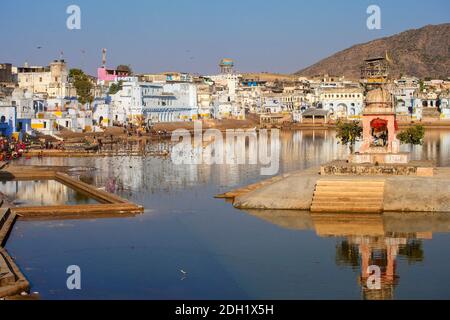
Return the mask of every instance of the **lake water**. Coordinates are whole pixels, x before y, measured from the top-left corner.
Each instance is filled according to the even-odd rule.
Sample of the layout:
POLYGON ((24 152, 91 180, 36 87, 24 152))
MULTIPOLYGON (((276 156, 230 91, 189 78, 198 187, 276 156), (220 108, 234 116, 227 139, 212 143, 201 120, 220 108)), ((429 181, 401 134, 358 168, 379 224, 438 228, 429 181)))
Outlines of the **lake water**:
MULTIPOLYGON (((85 181, 115 192, 124 197, 145 206, 145 214, 131 218, 49 221, 18 221, 6 246, 32 284, 32 291, 38 291, 44 299, 365 299, 413 299, 450 298, 450 215, 410 215, 360 216, 349 219, 345 215, 313 216, 305 212, 247 212, 234 209, 230 203, 212 198, 217 194, 267 178, 261 176, 259 165, 174 165, 170 159, 138 157, 116 158, 67 158, 20 160, 26 164, 85 166, 99 168, 80 177, 85 181), (382 275, 382 290, 368 289, 363 271, 369 265, 379 265, 382 275), (78 264, 82 273, 82 291, 68 291, 66 268, 78 264), (185 277, 180 270, 188 272, 185 277)), ((321 163, 346 156, 346 148, 337 144, 333 132, 319 131, 282 132, 280 150, 280 173, 317 166, 321 163)), ((441 166, 450 166, 450 131, 436 130, 427 133, 425 146, 410 149, 416 159, 433 159, 441 166)), ((169 148, 163 144, 157 148, 169 148)))

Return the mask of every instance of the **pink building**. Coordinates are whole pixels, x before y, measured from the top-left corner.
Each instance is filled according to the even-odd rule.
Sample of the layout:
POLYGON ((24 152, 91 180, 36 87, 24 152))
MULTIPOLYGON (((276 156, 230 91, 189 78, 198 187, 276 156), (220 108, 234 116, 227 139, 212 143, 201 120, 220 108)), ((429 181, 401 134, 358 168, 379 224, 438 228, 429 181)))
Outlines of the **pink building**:
POLYGON ((124 77, 128 77, 129 75, 128 71, 118 70, 107 69, 104 67, 98 68, 97 75, 99 81, 110 82, 114 82, 118 80, 118 78, 124 77))

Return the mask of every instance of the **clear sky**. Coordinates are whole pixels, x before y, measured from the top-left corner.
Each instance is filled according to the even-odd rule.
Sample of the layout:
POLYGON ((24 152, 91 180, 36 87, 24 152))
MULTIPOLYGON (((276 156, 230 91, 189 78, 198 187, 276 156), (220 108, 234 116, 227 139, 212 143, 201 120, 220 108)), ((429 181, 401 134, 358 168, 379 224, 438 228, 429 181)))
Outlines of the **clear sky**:
POLYGON ((108 67, 115 67, 119 64, 130 64, 135 72, 147 72, 180 71, 207 74, 217 72, 219 60, 224 57, 234 58, 238 72, 273 72, 292 73, 349 46, 429 24, 449 23, 450 0, 370 0, 157 0, 0 0, 0 61, 21 65, 26 61, 32 65, 46 65, 63 51, 70 67, 80 67, 92 75, 101 63, 101 48, 108 48, 108 67), (367 7, 375 3, 381 8, 382 30, 370 30, 366 27, 367 7), (71 3, 81 7, 81 30, 69 30, 66 26, 67 15, 66 10, 71 3))

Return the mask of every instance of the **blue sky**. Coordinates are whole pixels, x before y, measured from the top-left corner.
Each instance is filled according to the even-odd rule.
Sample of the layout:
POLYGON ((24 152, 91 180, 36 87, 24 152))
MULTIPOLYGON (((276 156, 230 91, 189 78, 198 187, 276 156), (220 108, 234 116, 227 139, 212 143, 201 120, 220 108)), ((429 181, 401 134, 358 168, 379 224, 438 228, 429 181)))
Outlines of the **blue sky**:
POLYGON ((51 59, 58 58, 61 51, 71 67, 80 67, 92 75, 101 62, 101 48, 108 48, 108 66, 114 67, 120 64, 130 64, 136 72, 186 71, 205 74, 217 72, 219 60, 224 56, 235 59, 237 70, 243 72, 275 72, 290 73, 314 63, 338 51, 353 45, 429 24, 449 23, 450 1, 446 0, 370 0, 226 0, 70 0, 0 0, 0 28, 1 32, 0 61, 21 65, 26 61, 34 65, 47 65, 51 59), (366 8, 372 4, 378 4, 382 11, 382 30, 368 30, 366 26, 366 8), (76 3, 81 9, 81 30, 67 30, 66 25, 66 7, 76 3))

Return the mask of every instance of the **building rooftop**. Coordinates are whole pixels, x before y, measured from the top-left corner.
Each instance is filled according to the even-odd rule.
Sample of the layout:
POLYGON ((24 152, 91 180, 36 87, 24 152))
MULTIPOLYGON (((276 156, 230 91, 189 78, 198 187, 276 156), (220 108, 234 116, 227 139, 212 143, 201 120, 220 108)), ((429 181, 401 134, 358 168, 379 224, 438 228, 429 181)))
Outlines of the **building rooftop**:
POLYGON ((317 116, 324 117, 328 115, 329 113, 329 111, 322 109, 312 108, 310 108, 306 110, 302 113, 302 116, 317 116))

